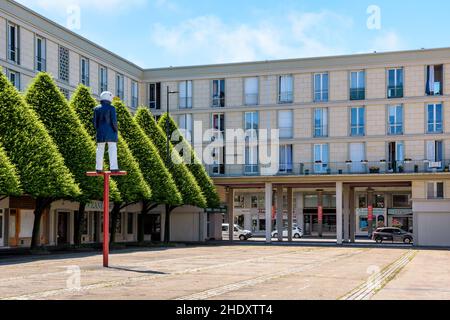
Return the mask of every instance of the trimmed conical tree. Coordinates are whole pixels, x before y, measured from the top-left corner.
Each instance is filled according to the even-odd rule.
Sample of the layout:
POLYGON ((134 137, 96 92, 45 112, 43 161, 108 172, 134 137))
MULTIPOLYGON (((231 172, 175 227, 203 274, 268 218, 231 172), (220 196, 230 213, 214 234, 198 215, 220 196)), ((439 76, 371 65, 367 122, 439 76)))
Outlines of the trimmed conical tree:
MULTIPOLYGON (((92 200, 101 200, 103 197, 103 178, 94 178, 86 176, 86 172, 95 170, 96 156, 95 145, 87 132, 83 127, 75 112, 69 106, 67 101, 58 88, 52 77, 47 73, 39 73, 29 86, 25 97, 27 102, 35 111, 52 137, 65 160, 65 164, 69 168, 80 187, 82 192, 75 200, 79 202, 78 216, 84 216, 85 206, 92 200)), ((116 185, 112 180, 111 185, 111 198, 115 200, 120 200, 120 195, 116 185)), ((76 228, 79 228, 78 222, 76 228)))
MULTIPOLYGON (((144 178, 137 162, 133 156, 126 142, 119 132, 118 149, 118 155, 119 167, 123 170, 129 173, 125 176, 115 177, 121 196, 122 202, 115 201, 111 216, 111 242, 115 242, 115 234, 114 229, 116 225, 120 211, 130 205, 143 200, 151 200, 151 190, 144 178)), ((94 109, 97 105, 96 101, 92 96, 89 88, 80 84, 74 93, 70 102, 70 107, 76 112, 84 127, 87 131, 94 142, 95 140, 96 132, 92 121, 94 113, 94 109)))
POLYGON ((40 224, 43 211, 56 199, 72 198, 80 195, 80 190, 68 168, 64 165, 64 160, 57 147, 33 109, 28 106, 14 86, 9 82, 4 74, 0 72, 0 138, 7 155, 16 168, 21 179, 21 183, 24 193, 36 199, 36 205, 31 246, 33 250, 40 244, 40 224))
POLYGON ((3 196, 14 195, 19 195, 21 191, 20 186, 19 178, 17 174, 16 170, 14 166, 7 157, 6 153, 0 143, 0 199, 2 195, 3 196))
POLYGON ((191 155, 191 161, 187 166, 192 173, 196 179, 198 184, 207 200, 207 204, 209 208, 216 208, 220 206, 220 199, 213 181, 206 171, 205 167, 201 163, 192 147, 184 138, 177 125, 170 116, 168 120, 168 116, 166 112, 159 120, 158 125, 162 128, 163 132, 166 132, 167 124, 167 119, 169 122, 169 132, 173 134, 173 133, 177 132, 179 137, 180 137, 179 141, 172 141, 173 145, 178 147, 178 150, 184 150, 188 151, 191 155))
MULTIPOLYGON (((174 151, 172 144, 169 142, 169 156, 167 153, 167 139, 166 135, 158 125, 148 108, 140 107, 135 116, 137 122, 150 139, 151 139, 158 150, 160 157, 164 160, 166 165, 175 181, 183 199, 183 205, 190 205, 202 208, 206 208, 206 200, 195 178, 186 166, 181 157, 175 149, 174 151)), ((176 206, 166 206, 165 229, 165 241, 170 242, 170 220, 171 212, 178 207, 176 206)))
POLYGON ((151 210, 159 205, 165 205, 176 206, 182 204, 182 197, 169 171, 165 165, 152 141, 151 141, 133 118, 130 112, 126 107, 119 99, 115 99, 113 103, 117 110, 119 130, 126 141, 135 158, 138 162, 145 179, 152 189, 152 197, 150 201, 144 201, 142 213, 139 218, 139 240, 143 241, 143 217, 151 210))

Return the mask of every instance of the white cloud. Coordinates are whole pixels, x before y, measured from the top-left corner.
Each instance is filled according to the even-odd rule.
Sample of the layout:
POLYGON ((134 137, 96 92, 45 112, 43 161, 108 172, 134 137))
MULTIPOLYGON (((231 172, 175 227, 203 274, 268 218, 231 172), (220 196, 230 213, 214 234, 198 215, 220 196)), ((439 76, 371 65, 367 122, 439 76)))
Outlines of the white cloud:
POLYGON ((101 10, 110 14, 115 12, 118 13, 124 10, 127 10, 134 7, 144 5, 146 4, 146 0, 77 0, 17 0, 21 3, 26 6, 33 7, 39 7, 47 11, 55 11, 60 12, 65 14, 68 8, 72 6, 78 6, 82 9, 88 9, 101 10))
POLYGON ((388 51, 396 51, 401 50, 406 48, 406 45, 397 33, 393 31, 385 31, 387 32, 383 32, 379 35, 374 38, 372 46, 373 47, 371 51, 383 52, 388 51))
POLYGON ((201 16, 183 21, 176 25, 167 26, 162 24, 154 24, 151 33, 151 43, 159 48, 175 62, 185 64, 187 60, 194 60, 188 62, 199 64, 288 58, 327 55, 336 54, 344 52, 346 47, 344 37, 354 24, 350 19, 328 11, 323 11, 316 13, 303 13, 299 12, 270 19, 262 19, 254 23, 231 24, 214 15, 201 16))

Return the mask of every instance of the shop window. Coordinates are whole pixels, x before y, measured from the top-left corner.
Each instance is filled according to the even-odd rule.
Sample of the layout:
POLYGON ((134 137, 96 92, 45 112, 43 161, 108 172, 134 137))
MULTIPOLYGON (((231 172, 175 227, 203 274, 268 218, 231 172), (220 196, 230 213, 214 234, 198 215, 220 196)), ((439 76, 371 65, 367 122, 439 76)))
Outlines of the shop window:
POLYGON ((364 195, 359 195, 358 202, 358 208, 367 208, 367 197, 364 193, 364 195))
POLYGON ((427 185, 427 198, 430 199, 443 199, 444 197, 444 183, 442 182, 429 182, 427 185))
POLYGON ((256 196, 252 196, 251 199, 251 208, 258 208, 258 197, 256 196))
POLYGON ((408 195, 393 195, 392 201, 394 209, 395 208, 410 208, 411 206, 410 200, 410 196, 408 195))
POLYGON ((245 201, 244 196, 240 195, 236 196, 235 197, 234 202, 235 208, 243 208, 245 207, 244 202, 245 201))
POLYGON ((385 199, 384 195, 375 195, 375 200, 374 207, 377 208, 385 208, 385 199))

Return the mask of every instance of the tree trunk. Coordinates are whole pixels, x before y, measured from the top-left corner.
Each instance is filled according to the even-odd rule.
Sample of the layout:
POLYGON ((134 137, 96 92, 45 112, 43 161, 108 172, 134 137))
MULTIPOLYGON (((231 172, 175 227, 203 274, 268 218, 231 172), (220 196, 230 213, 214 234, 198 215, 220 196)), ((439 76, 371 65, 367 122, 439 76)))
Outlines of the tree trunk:
POLYGON ((112 244, 115 242, 116 238, 116 227, 117 223, 121 208, 121 203, 117 202, 115 202, 111 214, 110 234, 110 244, 112 244))
POLYGON ((82 223, 85 213, 86 204, 84 203, 80 203, 78 212, 75 214, 74 219, 75 219, 74 224, 74 242, 75 246, 79 246, 81 245, 82 231, 81 229, 82 223))
POLYGON ((44 210, 50 206, 53 201, 52 199, 48 198, 37 198, 36 201, 36 207, 34 211, 34 219, 32 235, 32 239, 30 249, 32 250, 37 249, 40 245, 40 234, 41 220, 44 210))

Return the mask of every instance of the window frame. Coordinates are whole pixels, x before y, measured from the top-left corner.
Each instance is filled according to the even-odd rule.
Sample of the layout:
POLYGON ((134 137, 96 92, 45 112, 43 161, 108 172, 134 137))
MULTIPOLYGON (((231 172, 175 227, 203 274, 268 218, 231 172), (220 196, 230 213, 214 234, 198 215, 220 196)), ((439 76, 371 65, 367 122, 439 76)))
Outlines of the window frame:
POLYGON ((444 181, 428 181, 426 184, 426 192, 427 200, 441 200, 445 199, 445 185, 444 181), (433 195, 430 196, 429 192, 430 190, 430 185, 434 186, 433 187, 433 195), (439 195, 440 191, 438 187, 438 185, 441 185, 442 187, 442 191, 441 189, 442 194, 441 196, 439 195))
POLYGON ((179 102, 178 100, 178 105, 179 109, 192 109, 193 107, 193 81, 191 80, 183 80, 178 83, 179 92, 178 96, 179 102), (185 96, 181 96, 183 92, 182 87, 184 84, 184 88, 185 96), (184 105, 182 105, 183 100, 184 101, 184 105))
POLYGON ((133 109, 137 109, 139 105, 139 85, 137 81, 133 80, 131 80, 131 108, 133 109))
POLYGON ((356 106, 354 107, 350 107, 350 136, 354 137, 358 137, 365 136, 366 134, 366 110, 365 106, 356 106), (357 120, 355 125, 353 125, 353 110, 357 110, 356 119, 357 120), (360 110, 362 110, 363 114, 363 122, 361 125, 360 120, 361 116, 360 114, 360 110), (357 131, 356 133, 352 133, 355 128, 357 131), (362 133, 360 133, 360 129, 362 129, 362 133))
POLYGON ((329 80, 330 80, 328 72, 320 72, 318 73, 314 73, 313 78, 313 86, 314 98, 314 102, 328 102, 329 100, 329 92, 330 84, 329 80), (320 76, 320 89, 316 87, 316 77, 320 76), (324 81, 325 75, 327 80, 327 86, 325 90, 324 88, 324 81), (319 95, 319 98, 316 97, 319 95))
POLYGON ((403 104, 396 104, 392 105, 388 105, 387 108, 387 134, 391 136, 399 135, 403 135, 404 133, 404 108, 403 104), (395 114, 394 119, 395 117, 395 123, 391 124, 390 119, 391 121, 391 109, 395 107, 395 114), (400 108, 401 110, 401 122, 399 123, 397 117, 398 119, 398 113, 397 109, 400 108), (395 130, 397 129, 400 128, 400 133, 395 130), (392 131, 392 128, 394 128, 394 131, 392 131))
POLYGON ((403 67, 397 67, 395 68, 391 68, 387 69, 387 98, 389 99, 402 98, 405 96, 404 95, 405 75, 403 67), (394 71, 394 84, 390 85, 390 71, 394 71), (401 82, 399 85, 398 80, 398 74, 400 70, 401 72, 401 82), (395 90, 395 94, 393 95, 390 94, 391 90, 395 90))
POLYGON ((426 104, 426 130, 427 134, 442 134, 444 131, 444 104, 442 103, 430 103, 426 104), (433 122, 430 122, 429 113, 430 115, 430 107, 433 107, 433 122), (440 114, 441 120, 439 123, 437 120, 437 114, 438 116, 437 107, 440 106, 440 114), (430 129, 430 125, 433 126, 433 130, 428 130, 430 129), (440 124, 440 130, 437 130, 437 129, 440 124))
POLYGON ((81 56, 80 59, 80 83, 84 85, 89 87, 90 85, 90 62, 88 58, 81 56))
POLYGON ((322 108, 324 107, 320 108, 314 108, 313 115, 313 137, 316 138, 323 138, 328 137, 329 133, 329 112, 328 108, 322 108), (316 120, 316 116, 318 111, 322 111, 320 113, 321 117, 320 121, 321 125, 317 128, 316 120), (318 132, 319 129, 319 134, 318 132))
POLYGON ((350 71, 349 87, 350 99, 352 101, 365 100, 366 82, 366 71, 364 70, 352 70, 354 71, 350 71), (352 84, 353 74, 356 74, 356 87, 353 87, 352 84), (359 82, 361 75, 359 74, 362 74, 363 82, 363 87, 359 87, 359 82), (354 97, 355 92, 356 93, 356 97, 354 99, 354 97))
POLYGON ((280 139, 293 139, 294 137, 294 111, 292 110, 278 110, 277 115, 278 116, 277 123, 280 133, 279 135, 280 139), (283 113, 289 113, 290 115, 290 120, 291 126, 289 127, 282 127, 280 121, 281 121, 281 117, 279 116, 283 113), (291 134, 285 134, 287 135, 281 134, 283 131, 284 130, 289 130, 289 133, 291 134))
POLYGON ((213 79, 212 82, 211 94, 212 102, 211 104, 213 108, 224 108, 226 105, 226 83, 225 79, 213 79), (221 95, 222 92, 221 89, 223 86, 223 98, 221 95), (217 92, 215 92, 215 87, 217 87, 217 92), (217 86, 215 86, 215 83, 217 83, 217 86))
POLYGON ((106 66, 100 65, 99 68, 99 92, 101 93, 107 91, 108 91, 108 69, 106 66), (103 74, 105 78, 104 80, 103 78, 103 74), (102 81, 105 80, 105 82, 102 81))
POLYGON ((292 74, 287 74, 285 75, 279 75, 278 78, 278 104, 289 104, 293 103, 294 99, 294 78, 292 74), (290 79, 290 83, 291 91, 282 92, 282 80, 284 79, 290 79))
POLYGON ((39 35, 35 35, 35 71, 40 72, 46 72, 47 70, 47 62, 46 64, 47 51, 46 38, 43 37, 39 35), (39 46, 41 53, 40 51, 41 56, 39 56, 39 46), (41 46, 38 45, 38 44, 40 40, 41 46))
POLYGON ((116 96, 121 99, 120 100, 124 101, 125 97, 124 87, 125 85, 125 78, 123 74, 117 73, 116 74, 116 96), (120 90, 121 89, 123 90, 120 90))
POLYGON ((20 53, 20 26, 10 21, 7 21, 7 49, 6 47, 7 53, 7 61, 19 65, 21 64, 20 53), (11 35, 11 28, 14 28, 14 44, 11 43, 12 38, 11 35), (13 60, 11 54, 15 55, 13 60), (14 46, 13 50, 11 47, 14 46))

